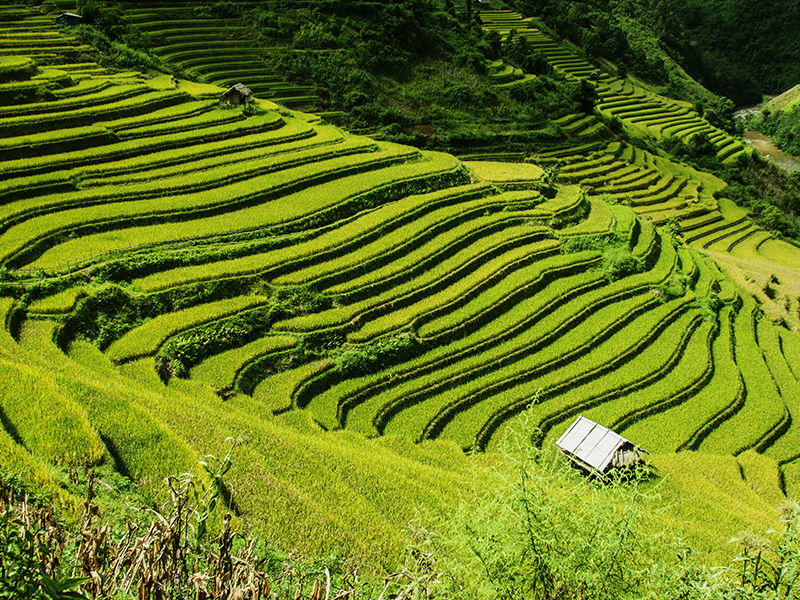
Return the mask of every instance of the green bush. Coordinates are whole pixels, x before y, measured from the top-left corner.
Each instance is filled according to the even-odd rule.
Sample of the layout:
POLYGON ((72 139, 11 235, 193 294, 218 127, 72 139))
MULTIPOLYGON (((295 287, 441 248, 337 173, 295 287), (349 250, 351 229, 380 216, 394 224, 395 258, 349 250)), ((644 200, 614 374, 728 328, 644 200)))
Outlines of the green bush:
POLYGON ((129 28, 128 24, 123 20, 111 22, 101 19, 93 24, 82 25, 77 31, 77 37, 82 43, 93 46, 99 51, 94 58, 102 65, 118 69, 127 69, 147 72, 151 71, 169 73, 182 79, 196 80, 193 75, 172 62, 165 62, 149 52, 151 43, 147 35, 137 28, 129 28))
POLYGON ((628 246, 617 245, 606 249, 603 254, 601 268, 609 281, 614 281, 643 271, 644 268, 641 260, 635 257, 628 246))
POLYGON ((766 109, 748 121, 748 125, 767 135, 772 136, 774 144, 789 154, 800 156, 800 104, 789 109, 772 112, 766 109))
POLYGON ((469 86, 462 84, 456 84, 458 85, 453 85, 446 89, 444 93, 447 100, 456 106, 463 107, 469 104, 472 100, 472 95, 469 86))
POLYGON ((660 299, 664 302, 667 302, 685 295, 690 286, 690 281, 688 276, 683 273, 673 272, 667 280, 658 287, 660 299))
POLYGON ((110 3, 99 0, 77 0, 76 5, 76 9, 84 18, 85 23, 93 26, 104 33, 112 39, 119 39, 126 31, 129 25, 121 8, 110 3))
POLYGON ((219 0, 210 5, 210 12, 217 17, 230 18, 234 18, 240 16, 241 12, 241 7, 240 3, 229 1, 231 0, 219 0))
POLYGON ((334 365, 343 377, 354 377, 368 374, 387 368, 393 364, 410 359, 418 353, 419 345, 417 341, 411 333, 405 332, 394 335, 383 337, 367 344, 343 347, 342 351, 334 359, 334 365))
POLYGON ((196 328, 172 338, 160 351, 156 359, 160 363, 169 364, 174 376, 184 378, 188 376, 190 368, 208 356, 247 343, 267 330, 272 320, 272 311, 266 308, 252 310, 196 328))
POLYGON ((464 503, 452 521, 443 545, 451 551, 447 565, 455 582, 453 593, 455 598, 486 599, 490 598, 550 600, 557 598, 576 598, 609 599, 650 597, 671 574, 663 571, 667 548, 657 532, 646 530, 647 514, 643 506, 651 499, 644 487, 645 471, 636 472, 631 483, 616 481, 607 486, 593 484, 561 458, 537 451, 529 442, 535 431, 525 427, 509 440, 505 449, 505 461, 500 470, 481 474, 494 480, 493 491, 471 503, 464 503))
POLYGON ((321 24, 302 24, 294 39, 294 47, 304 49, 332 49, 340 47, 340 41, 321 24))
POLYGON ((76 308, 65 321, 57 335, 57 343, 64 349, 77 335, 93 341, 102 349, 147 318, 152 318, 164 309, 160 306, 153 306, 139 298, 133 296, 120 286, 104 286, 80 301, 76 308))
MULTIPOLYGON (((506 41, 502 48, 503 57, 507 59, 528 74, 543 75, 554 75, 554 70, 541 49, 533 49, 524 37, 518 36, 510 42, 506 41)), ((493 29, 492 33, 497 33, 493 29)))

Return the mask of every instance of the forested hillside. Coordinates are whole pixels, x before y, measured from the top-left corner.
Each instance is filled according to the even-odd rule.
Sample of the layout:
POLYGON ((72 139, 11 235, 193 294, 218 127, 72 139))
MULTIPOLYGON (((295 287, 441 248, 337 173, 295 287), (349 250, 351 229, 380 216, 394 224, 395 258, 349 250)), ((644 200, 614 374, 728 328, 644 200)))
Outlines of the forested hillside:
MULTIPOLYGON (((154 6, 154 11, 123 3, 101 3, 89 0, 77 3, 99 13, 92 27, 81 32, 83 41, 104 45, 107 49, 127 47, 133 52, 116 52, 117 64, 126 68, 147 65, 159 60, 182 77, 200 78, 223 85, 241 76, 254 91, 291 107, 313 111, 361 133, 379 134, 419 146, 428 143, 442 148, 498 142, 512 135, 522 143, 559 138, 559 132, 550 127, 551 120, 587 108, 591 111, 591 93, 577 82, 555 75, 544 60, 540 67, 549 71, 523 88, 496 86, 506 79, 488 77, 487 58, 499 59, 501 44, 487 41, 477 23, 466 23, 451 3, 412 2, 356 2, 269 3, 219 2, 207 5, 154 6), (204 53, 222 52, 221 61, 206 66, 203 57, 185 49, 203 34, 216 41, 217 49, 203 48, 204 53), (220 26, 213 32, 197 24, 197 18, 215 19, 220 26), (188 20, 196 24, 182 31, 180 23, 188 20)), ((111 51, 98 58, 113 66, 111 51)))
POLYGON ((569 2, 567 6, 556 0, 519 0, 515 5, 527 14, 538 17, 560 35, 584 50, 592 60, 604 59, 654 84, 663 85, 677 93, 688 93, 675 84, 675 63, 701 84, 715 93, 730 98, 738 105, 759 104, 763 94, 778 94, 800 82, 800 42, 797 35, 797 25, 800 21, 800 6, 796 1, 762 2, 755 0, 667 0, 660 2, 638 0, 569 2))
POLYGON ((655 130, 641 130, 636 118, 619 120, 624 110, 600 111, 607 128, 591 114, 599 96, 586 79, 591 72, 606 70, 603 81, 625 80, 630 63, 632 76, 628 84, 647 94, 665 94, 675 100, 669 110, 679 116, 691 112, 716 128, 708 136, 736 133, 732 101, 708 92, 683 70, 679 53, 665 54, 666 39, 689 39, 671 11, 628 3, 610 7, 574 5, 567 11, 548 5, 526 7, 543 11, 493 25, 491 16, 476 9, 467 16, 464 4, 415 0, 378 4, 326 1, 278 3, 217 2, 206 5, 151 6, 152 11, 123 3, 83 0, 77 4, 96 17, 94 26, 80 32, 83 40, 107 49, 98 59, 110 65, 145 68, 158 63, 181 75, 229 86, 243 77, 258 93, 289 106, 304 108, 358 132, 382 139, 466 156, 520 160, 546 146, 579 146, 590 138, 600 139, 613 133, 650 152, 666 152, 678 160, 711 172, 734 185, 725 192, 749 211, 764 228, 794 239, 800 238, 800 229, 794 221, 800 195, 799 184, 757 162, 742 170, 725 154, 717 153, 722 140, 731 152, 736 146, 728 136, 706 143, 697 122, 677 123, 683 130, 674 131, 666 124, 655 130), (547 14, 564 21, 563 30, 578 13, 593 33, 587 38, 583 29, 572 27, 566 39, 578 40, 582 47, 561 48, 558 34, 546 26, 547 14), (197 39, 214 39, 212 50, 197 39), (619 40, 617 50, 609 51, 611 38, 619 40), (201 20, 215 21, 213 34, 201 20))
POLYGON ((728 0, 700 1, 676 2, 674 10, 682 20, 692 43, 698 47, 700 56, 699 64, 687 68, 699 81, 715 92, 729 97, 741 105, 759 103, 762 94, 778 94, 797 84, 800 79, 800 41, 797 35, 797 24, 800 20, 800 5, 797 1, 777 2, 760 2, 753 0, 728 0))
MULTIPOLYGON (((265 2, 49 2, 0 4, 0 392, 0 529, 3 596, 54 598, 69 590, 88 598, 230 597, 333 598, 711 598, 793 596, 799 571, 800 427, 800 182, 763 161, 743 142, 730 118, 731 103, 708 92, 650 44, 657 13, 606 22, 617 34, 619 57, 581 38, 602 12, 569 35, 561 28, 611 6, 469 6, 452 2, 304 0, 265 2), (643 469, 588 479, 553 448, 578 414, 606 425, 651 453, 643 469), (54 21, 61 10, 78 10, 88 22, 68 28, 54 21), (752 572, 754 546, 776 569, 752 572), (712 564, 733 565, 714 577, 712 564)), ((667 13, 660 22, 670 32, 686 30, 667 13)))

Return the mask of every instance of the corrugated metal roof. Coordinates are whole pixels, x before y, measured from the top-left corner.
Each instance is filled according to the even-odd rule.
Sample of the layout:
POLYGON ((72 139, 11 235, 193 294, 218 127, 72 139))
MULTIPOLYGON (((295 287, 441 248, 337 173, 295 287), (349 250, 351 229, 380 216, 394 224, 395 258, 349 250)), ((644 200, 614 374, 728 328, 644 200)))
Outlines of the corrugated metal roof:
POLYGON ((603 472, 612 460, 616 451, 629 441, 616 433, 580 415, 567 430, 556 442, 560 448, 598 471, 603 472))

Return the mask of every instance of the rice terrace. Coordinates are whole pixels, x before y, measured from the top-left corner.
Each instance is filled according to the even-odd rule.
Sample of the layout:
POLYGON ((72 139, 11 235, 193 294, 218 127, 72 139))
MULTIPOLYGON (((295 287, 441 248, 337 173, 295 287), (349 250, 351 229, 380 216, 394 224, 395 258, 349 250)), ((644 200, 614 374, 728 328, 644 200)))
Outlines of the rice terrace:
POLYGON ((106 551, 50 540, 51 553, 31 550, 37 572, 67 587, 0 587, 0 597, 84 598, 637 598, 704 597, 690 587, 745 548, 736 574, 753 598, 797 597, 797 504, 800 493, 800 243, 794 211, 765 198, 775 190, 800 204, 800 179, 765 163, 713 109, 711 95, 668 59, 664 85, 581 48, 525 8, 538 3, 302 0, 274 2, 48 2, 0 2, 0 376, 0 529, 8 548, 20 522, 36 533, 31 505, 54 508, 59 531, 96 540, 106 551), (581 415, 646 451, 647 473, 628 479, 588 478, 557 453, 555 442, 581 415), (366 43, 379 10, 407 24, 430 18, 429 33, 448 51, 392 80, 390 60, 366 43), (554 563, 511 552, 513 501, 499 496, 504 489, 536 515, 554 563), (354 57, 378 99, 318 74, 354 57), (188 519, 175 544, 150 553, 157 514, 188 519), (616 540, 611 551, 592 538, 567 562, 559 544, 592 526, 616 540), (761 573, 746 560, 753 547, 779 555, 786 569, 761 573), (607 574, 621 586, 607 589, 589 574, 607 574), (433 109, 419 106, 424 93, 444 99, 433 109), (335 43, 360 31, 362 46, 335 43), (746 531, 762 541, 728 544, 746 531), (513 118, 528 103, 544 112, 513 118), (455 115, 483 115, 467 128, 455 115))

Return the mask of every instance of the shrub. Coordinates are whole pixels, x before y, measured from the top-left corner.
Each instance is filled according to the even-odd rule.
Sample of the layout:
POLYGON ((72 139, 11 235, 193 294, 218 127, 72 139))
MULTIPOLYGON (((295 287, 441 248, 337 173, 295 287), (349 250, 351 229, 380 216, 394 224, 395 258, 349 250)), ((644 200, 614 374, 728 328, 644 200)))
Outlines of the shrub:
POLYGON ((710 319, 716 319, 718 316, 720 311, 724 305, 723 302, 717 294, 712 292, 707 296, 699 298, 695 301, 695 306, 704 317, 710 319))
POLYGON ((589 250, 608 251, 613 247, 617 247, 621 241, 613 234, 597 234, 595 235, 590 235, 569 237, 563 240, 562 245, 562 251, 565 253, 571 253, 589 250))
POLYGON ((86 23, 93 26, 102 31, 112 39, 118 39, 124 34, 128 27, 128 24, 121 9, 117 6, 112 6, 108 3, 97 0, 77 0, 76 7, 79 13, 83 16, 86 23))
POLYGON ((614 246, 604 250, 602 263, 601 267, 609 281, 613 281, 644 271, 643 266, 641 261, 636 257, 632 253, 628 246, 614 246))
POLYGON ((685 274, 681 273, 673 272, 667 280, 658 287, 660 299, 665 302, 681 297, 685 295, 690 285, 689 277, 685 274))
POLYGON ((302 24, 299 31, 294 38, 294 45, 297 48, 310 49, 332 49, 340 47, 339 40, 321 24, 302 24))
POLYGON ((411 333, 405 332, 399 334, 380 338, 368 344, 346 347, 334 360, 335 368, 345 377, 351 377, 363 375, 378 371, 386 368, 393 364, 409 359, 415 355, 418 349, 418 343, 411 333))
POLYGON ((444 94, 446 99, 454 105, 460 107, 464 107, 472 101, 472 94, 468 85, 462 84, 457 84, 451 86, 445 90, 444 94))
POLYGON ((240 5, 238 3, 227 0, 219 0, 210 6, 210 10, 213 15, 220 17, 234 18, 239 16, 241 11, 240 5))
POLYGON ((274 319, 275 310, 272 306, 251 310, 192 329, 171 339, 159 352, 158 363, 170 365, 173 374, 178 377, 187 377, 191 367, 210 355, 243 345, 264 334, 274 319))
POLYGON ((125 290, 117 286, 103 286, 97 291, 83 299, 67 319, 59 332, 57 341, 63 349, 78 335, 93 341, 102 349, 147 318, 152 318, 164 308, 159 306, 148 306, 139 299, 132 296, 125 290))
POLYGON ((456 66, 467 69, 478 74, 486 74, 486 63, 483 55, 479 50, 472 46, 468 46, 460 50, 453 58, 453 62, 456 66))

